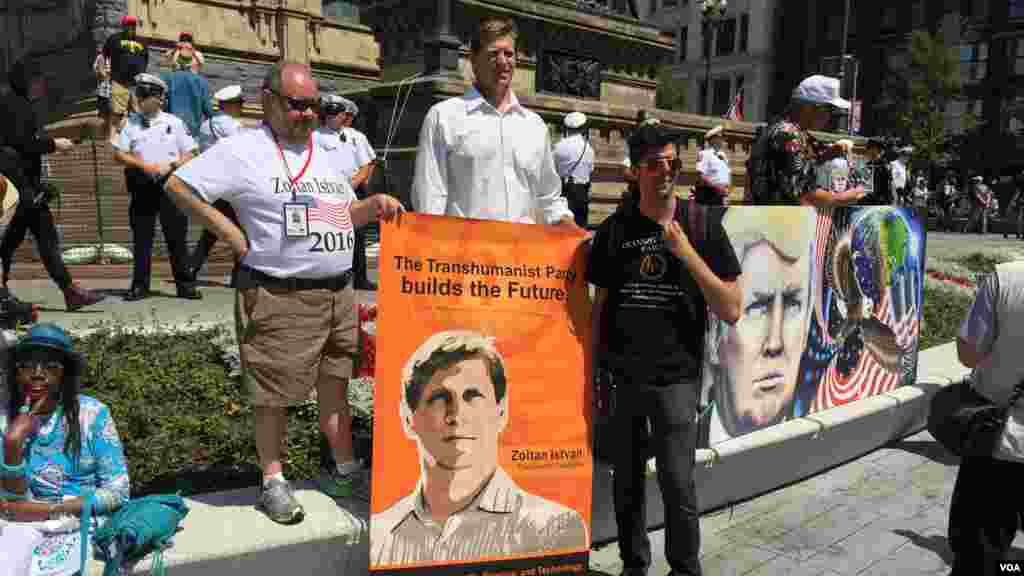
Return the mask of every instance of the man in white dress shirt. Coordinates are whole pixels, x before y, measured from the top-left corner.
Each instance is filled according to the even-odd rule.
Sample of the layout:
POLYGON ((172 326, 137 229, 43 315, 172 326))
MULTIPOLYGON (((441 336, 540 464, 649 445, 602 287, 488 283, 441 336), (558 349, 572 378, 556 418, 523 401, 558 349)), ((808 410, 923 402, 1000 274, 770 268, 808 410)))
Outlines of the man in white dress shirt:
POLYGON ((576 229, 573 215, 561 193, 561 181, 555 169, 547 126, 538 115, 522 106, 513 93, 512 84, 516 62, 516 25, 509 18, 487 18, 481 21, 471 42, 471 59, 476 83, 462 95, 436 104, 428 111, 421 129, 412 194, 413 207, 418 212, 514 222, 535 223, 534 213, 539 211, 545 224, 561 224, 576 229))
POLYGON ((717 205, 723 205, 727 203, 731 178, 731 170, 726 156, 722 148, 724 142, 723 135, 724 127, 720 125, 708 131, 705 135, 706 148, 700 153, 696 168, 699 176, 699 182, 695 189, 696 199, 700 204, 717 205))
POLYGON ((586 227, 588 220, 588 213, 591 185, 591 177, 594 167, 594 150, 587 139, 587 118, 582 112, 574 112, 567 115, 564 120, 566 134, 554 148, 554 157, 557 171, 562 181, 562 194, 567 200, 574 215, 576 226, 586 227))
MULTIPOLYGON (((354 101, 341 97, 345 109, 342 115, 342 121, 343 131, 347 139, 351 141, 355 151, 356 169, 350 181, 358 199, 362 199, 370 195, 369 184, 375 167, 376 154, 366 135, 359 130, 353 127, 354 119, 359 115, 359 109, 354 101)), ((368 277, 366 252, 367 228, 361 228, 356 230, 356 244, 354 258, 354 284, 356 289, 363 290, 375 291, 377 287, 368 277)))

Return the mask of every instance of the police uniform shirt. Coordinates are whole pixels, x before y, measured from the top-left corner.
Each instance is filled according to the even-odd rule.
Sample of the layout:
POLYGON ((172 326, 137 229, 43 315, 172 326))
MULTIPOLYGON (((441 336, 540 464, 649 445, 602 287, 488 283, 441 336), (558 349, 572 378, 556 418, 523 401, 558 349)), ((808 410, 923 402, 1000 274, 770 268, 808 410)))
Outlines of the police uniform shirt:
POLYGON ((161 111, 147 123, 141 113, 132 113, 113 146, 119 151, 133 154, 146 163, 169 163, 176 160, 183 154, 193 151, 197 146, 195 141, 188 132, 182 120, 171 114, 161 111))
POLYGON ((347 134, 344 143, 340 137, 341 132, 325 127, 320 127, 314 133, 314 139, 317 144, 325 153, 331 157, 331 166, 343 176, 350 184, 352 178, 358 171, 360 167, 357 155, 357 148, 347 134))
POLYGON ((554 160, 558 174, 564 180, 571 176, 575 184, 589 184, 594 166, 594 150, 581 134, 573 134, 560 140, 556 145, 553 152, 554 160))
POLYGON ((231 137, 228 145, 216 145, 178 170, 175 175, 187 184, 204 200, 211 203, 223 199, 233 207, 249 241, 249 250, 241 263, 269 275, 281 278, 325 278, 339 275, 351 269, 355 238, 350 209, 355 197, 349 182, 331 163, 333 159, 313 138, 313 146, 277 144, 268 127, 264 125, 257 129, 244 130, 231 137), (306 204, 309 235, 301 238, 290 238, 285 235, 285 203, 306 204), (293 187, 290 178, 298 179, 293 187))
POLYGON ((724 153, 710 147, 701 151, 697 165, 697 171, 702 175, 709 179, 711 183, 717 186, 728 186, 731 182, 731 170, 724 153))
POLYGON ((346 135, 346 139, 352 143, 355 149, 355 155, 358 168, 361 168, 376 159, 376 153, 364 133, 351 127, 342 129, 346 135))
POLYGON ((207 120, 201 124, 198 136, 198 141, 201 152, 205 152, 217 142, 221 139, 226 138, 235 134, 243 128, 242 124, 236 119, 228 114, 222 113, 207 120))

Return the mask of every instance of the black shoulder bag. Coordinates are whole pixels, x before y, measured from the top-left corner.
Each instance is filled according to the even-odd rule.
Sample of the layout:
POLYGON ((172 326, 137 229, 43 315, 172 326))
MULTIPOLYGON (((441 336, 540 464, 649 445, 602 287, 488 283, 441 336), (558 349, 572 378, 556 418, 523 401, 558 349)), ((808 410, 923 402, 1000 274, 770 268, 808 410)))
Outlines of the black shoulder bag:
POLYGON ((930 433, 949 451, 961 457, 980 457, 991 458, 1002 436, 1010 410, 1024 393, 1024 381, 1018 384, 1008 400, 1001 404, 995 404, 972 389, 969 382, 965 381, 949 386, 935 394, 932 398, 927 427, 930 433))

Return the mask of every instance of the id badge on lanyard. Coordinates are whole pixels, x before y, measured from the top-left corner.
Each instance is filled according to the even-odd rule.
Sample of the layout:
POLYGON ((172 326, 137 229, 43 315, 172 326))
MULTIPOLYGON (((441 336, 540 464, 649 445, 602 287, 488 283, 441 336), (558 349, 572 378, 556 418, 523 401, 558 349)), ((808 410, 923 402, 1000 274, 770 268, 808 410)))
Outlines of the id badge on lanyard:
POLYGON ((288 180, 291 184, 292 201, 283 203, 283 223, 285 239, 304 239, 310 236, 308 205, 297 201, 295 189, 299 181, 310 164, 314 149, 311 133, 310 135, 308 156, 300 172, 293 178, 281 147, 274 134, 275 142, 278 147, 279 156, 283 165, 288 180))

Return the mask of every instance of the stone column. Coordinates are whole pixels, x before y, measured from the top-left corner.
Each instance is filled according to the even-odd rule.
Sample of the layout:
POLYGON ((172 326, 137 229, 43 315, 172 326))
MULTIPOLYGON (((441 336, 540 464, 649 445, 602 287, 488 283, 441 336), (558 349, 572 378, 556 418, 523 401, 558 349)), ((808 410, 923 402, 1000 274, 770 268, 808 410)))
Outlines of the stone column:
POLYGON ((304 64, 309 64, 310 43, 310 36, 308 32, 309 22, 309 17, 305 0, 285 0, 277 11, 278 31, 280 35, 279 44, 282 59, 304 64))
POLYGON ((452 8, 453 0, 435 0, 435 25, 431 35, 424 40, 424 50, 423 73, 428 74, 458 74, 459 56, 461 41, 452 34, 452 8))

